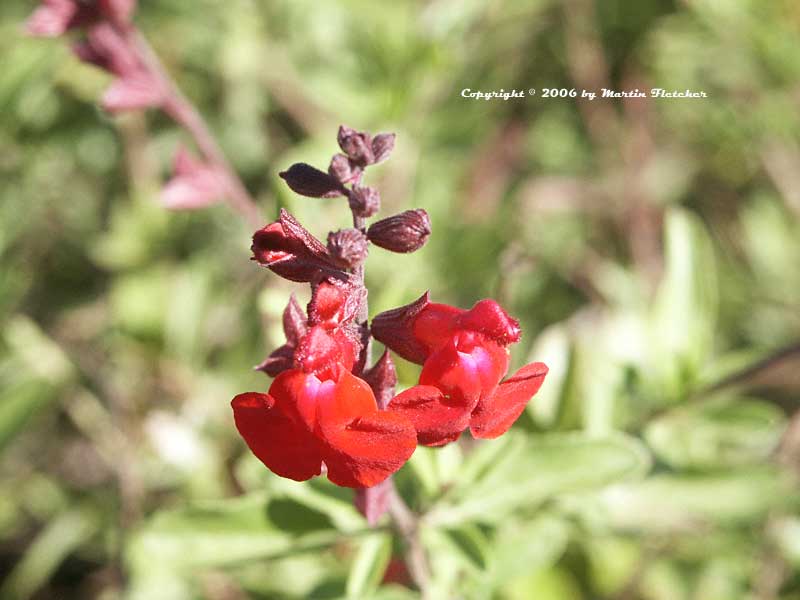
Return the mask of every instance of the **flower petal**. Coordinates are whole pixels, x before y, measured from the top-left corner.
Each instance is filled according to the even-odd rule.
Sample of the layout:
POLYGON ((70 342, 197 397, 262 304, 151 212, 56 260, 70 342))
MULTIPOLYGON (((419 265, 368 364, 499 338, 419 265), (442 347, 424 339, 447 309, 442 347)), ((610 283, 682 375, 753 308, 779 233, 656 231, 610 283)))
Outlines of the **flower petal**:
POLYGON ((420 313, 413 322, 413 333, 415 338, 431 352, 441 347, 449 341, 458 330, 459 319, 466 311, 449 305, 437 303, 429 303, 420 313))
POLYGON ((367 383, 363 380, 349 372, 343 372, 334 390, 333 394, 322 399, 318 405, 318 418, 321 432, 325 435, 326 428, 335 427, 345 427, 362 416, 377 411, 377 404, 373 392, 367 383))
POLYGON ((477 438, 489 439, 498 437, 507 431, 520 415, 528 402, 537 392, 541 386, 548 371, 546 364, 537 362, 524 366, 511 377, 501 383, 492 395, 480 401, 474 411, 470 423, 472 435, 477 438))
POLYGON ((506 349, 474 332, 459 332, 448 343, 431 354, 424 364, 419 381, 420 385, 429 385, 439 388, 445 396, 449 398, 452 404, 461 405, 471 410, 481 398, 491 393, 506 372, 508 365, 508 353, 506 349))
POLYGON ((320 423, 326 444, 324 460, 328 470, 328 477, 335 484, 347 487, 371 487, 383 481, 403 466, 413 453, 417 443, 416 433, 413 426, 404 416, 392 412, 376 411, 363 415, 344 426, 340 423, 329 423, 321 419, 320 423))
POLYGON ((462 405, 450 404, 438 388, 425 385, 419 385, 411 388, 394 397, 389 405, 388 410, 404 416, 412 423, 417 433, 418 443, 428 446, 440 446, 456 440, 464 429, 468 427, 470 419, 470 409, 462 405))
POLYGON ((519 341, 521 334, 521 330, 517 321, 508 315, 505 311, 495 300, 485 299, 478 302, 468 311, 459 318, 459 328, 466 329, 479 332, 501 345, 505 346, 519 341))
POLYGON ((237 395, 231 403, 237 428, 252 452, 272 471, 278 475, 298 481, 304 481, 320 474, 322 458, 320 446, 316 439, 305 429, 295 424, 283 414, 275 405, 274 399, 266 394, 251 392, 237 395))

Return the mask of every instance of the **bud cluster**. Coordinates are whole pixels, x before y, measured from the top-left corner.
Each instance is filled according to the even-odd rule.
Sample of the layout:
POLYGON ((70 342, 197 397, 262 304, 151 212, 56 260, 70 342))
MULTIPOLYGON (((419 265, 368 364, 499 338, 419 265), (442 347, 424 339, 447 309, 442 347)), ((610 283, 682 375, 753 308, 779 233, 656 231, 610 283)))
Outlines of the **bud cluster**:
POLYGON ((337 263, 344 268, 357 268, 366 258, 366 240, 392 252, 405 253, 414 252, 425 244, 431 232, 429 216, 423 209, 410 210, 375 222, 367 228, 364 220, 376 215, 380 209, 380 193, 376 188, 360 183, 366 167, 385 161, 394 149, 395 133, 383 133, 373 136, 366 132, 360 132, 346 126, 340 126, 337 135, 337 140, 342 153, 335 154, 330 161, 327 173, 304 163, 297 163, 279 174, 293 191, 305 196, 323 198, 346 196, 357 228, 364 236, 356 236, 352 233, 339 232, 328 239, 328 248, 337 263))

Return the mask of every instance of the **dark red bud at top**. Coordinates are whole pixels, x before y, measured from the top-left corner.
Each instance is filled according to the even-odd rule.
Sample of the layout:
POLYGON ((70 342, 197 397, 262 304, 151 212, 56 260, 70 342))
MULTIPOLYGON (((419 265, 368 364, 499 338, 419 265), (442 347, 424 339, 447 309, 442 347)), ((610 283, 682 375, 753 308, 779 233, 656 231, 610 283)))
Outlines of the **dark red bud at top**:
POLYGON ((415 337, 413 329, 414 322, 421 312, 430 304, 428 292, 424 293, 419 299, 407 305, 378 314, 372 321, 370 327, 373 337, 407 360, 420 364, 424 362, 429 353, 428 348, 415 337))
POLYGON ((381 220, 372 224, 367 231, 367 236, 372 243, 391 251, 401 253, 415 252, 425 244, 431 232, 431 225, 429 217, 426 211, 421 209, 407 211, 381 220))
POLYGON ((284 179, 289 187, 294 191, 299 194, 310 197, 322 198, 335 197, 345 194, 345 189, 338 179, 305 163, 295 163, 286 171, 279 173, 279 176, 284 179))
POLYGON ((396 368, 387 349, 375 364, 363 373, 362 377, 370 386, 376 398, 378 406, 381 410, 385 410, 391 400, 394 396, 394 390, 398 380, 397 379, 396 368))
POLYGON ((327 247, 332 259, 344 268, 352 268, 361 264, 366 260, 368 252, 368 241, 366 235, 358 229, 351 228, 329 233, 327 243, 327 247))
POLYGON ((356 164, 344 154, 336 154, 332 159, 328 169, 329 174, 343 184, 350 183, 358 183, 363 172, 362 168, 356 164))
POLYGON ((348 198, 350 208, 357 216, 367 218, 376 214, 380 208, 380 195, 377 189, 370 187, 355 185, 349 194, 348 198))
POLYGON ((372 147, 374 158, 374 163, 377 164, 387 159, 390 155, 394 148, 395 142, 395 134, 389 134, 383 133, 375 136, 372 141, 372 147))
POLYGON ((357 164, 361 166, 365 166, 374 163, 374 156, 372 148, 372 140, 370 135, 364 132, 358 132, 346 126, 340 126, 337 136, 337 140, 342 151, 357 164))

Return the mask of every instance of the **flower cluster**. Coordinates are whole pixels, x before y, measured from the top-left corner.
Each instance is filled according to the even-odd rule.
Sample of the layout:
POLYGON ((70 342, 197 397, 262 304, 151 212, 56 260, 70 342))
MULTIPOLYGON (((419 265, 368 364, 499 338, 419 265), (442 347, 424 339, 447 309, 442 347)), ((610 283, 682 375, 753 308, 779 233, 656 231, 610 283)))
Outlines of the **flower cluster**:
POLYGON ((104 94, 101 103, 107 111, 116 112, 160 106, 164 102, 166 92, 158 79, 152 75, 134 48, 131 39, 130 19, 136 7, 136 0, 44 0, 27 21, 27 30, 32 36, 55 37, 73 30, 79 30, 82 36, 73 43, 73 50, 81 61, 99 67, 115 77, 114 81, 104 94))
POLYGON ((316 198, 347 197, 355 227, 329 233, 326 246, 284 209, 277 220, 253 234, 253 259, 283 278, 311 285, 312 297, 305 311, 292 295, 282 317, 286 341, 256 368, 275 378, 267 394, 253 392, 237 395, 232 402, 237 428, 255 455, 276 474, 302 481, 326 471, 330 480, 338 485, 368 489, 385 480, 408 460, 417 445, 439 446, 454 441, 468 428, 475 438, 494 438, 508 430, 543 383, 548 368, 542 363, 529 364, 504 380, 509 366, 509 346, 520 340, 520 326, 494 300, 481 300, 470 311, 430 302, 427 293, 411 304, 379 314, 368 325, 364 267, 370 243, 396 253, 414 252, 423 246, 431 233, 429 215, 422 209, 410 210, 367 225, 366 219, 375 215, 381 206, 378 190, 361 184, 364 169, 387 158, 394 147, 394 134, 371 135, 341 126, 337 137, 342 153, 333 156, 327 173, 301 162, 279 174, 294 192, 316 198), (408 360, 423 365, 418 384, 396 395, 397 379, 389 350, 408 360), (388 349, 371 368, 367 368, 371 338, 381 341, 388 349))
POLYGON ((110 113, 159 108, 192 135, 203 155, 202 159, 194 158, 184 147, 179 147, 175 155, 172 176, 162 189, 161 204, 169 210, 190 210, 204 207, 237 194, 239 198, 237 209, 259 222, 255 206, 243 206, 251 203, 243 186, 234 184, 236 179, 210 136, 200 117, 170 80, 157 58, 133 23, 132 18, 137 6, 137 0, 43 0, 27 20, 26 27, 28 34, 39 37, 55 37, 74 32, 71 49, 81 62, 98 67, 113 76, 113 82, 105 91, 100 101, 101 106, 110 113))

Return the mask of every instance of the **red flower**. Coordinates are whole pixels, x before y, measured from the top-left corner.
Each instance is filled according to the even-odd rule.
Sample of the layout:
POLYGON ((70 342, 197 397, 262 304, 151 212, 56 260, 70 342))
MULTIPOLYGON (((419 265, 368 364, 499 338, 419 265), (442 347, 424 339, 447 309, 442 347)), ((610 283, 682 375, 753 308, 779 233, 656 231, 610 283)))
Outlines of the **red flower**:
POLYGON ((417 385, 396 396, 389 405, 389 410, 405 415, 414 423, 420 444, 432 446, 442 445, 455 440, 467 426, 476 438, 494 438, 505 433, 522 412, 525 406, 541 385, 548 369, 543 363, 529 364, 501 383, 509 365, 508 345, 519 340, 521 331, 517 322, 492 300, 482 300, 468 311, 442 304, 430 303, 426 292, 417 302, 378 315, 372 322, 372 332, 374 337, 405 358, 424 365, 417 385))
POLYGON ((278 475, 299 481, 303 481, 320 474, 324 462, 328 477, 335 484, 348 487, 371 487, 386 479, 406 462, 416 448, 416 434, 412 423, 403 415, 395 412, 379 411, 372 391, 367 383, 349 372, 355 358, 323 327, 318 325, 311 328, 300 342, 295 352, 296 367, 283 372, 273 381, 268 394, 252 392, 236 395, 232 403, 237 428, 254 454, 271 470, 278 475))

